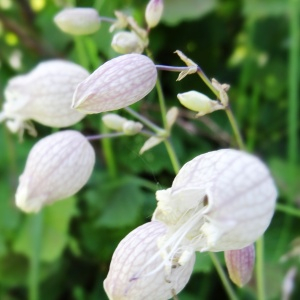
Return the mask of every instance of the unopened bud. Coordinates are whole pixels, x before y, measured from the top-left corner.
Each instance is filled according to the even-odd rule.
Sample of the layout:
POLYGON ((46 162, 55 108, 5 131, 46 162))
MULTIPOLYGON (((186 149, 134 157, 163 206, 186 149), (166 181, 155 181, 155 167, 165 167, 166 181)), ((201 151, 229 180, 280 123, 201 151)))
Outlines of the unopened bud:
POLYGON ((26 212, 38 212, 43 206, 69 197, 75 194, 83 187, 90 177, 95 161, 95 154, 93 149, 89 142, 81 133, 72 130, 68 130, 55 133, 44 138, 34 145, 29 154, 26 163, 25 169, 19 180, 19 184, 16 194, 16 205, 22 210, 26 212))
POLYGON ((91 114, 115 110, 126 107, 140 100, 148 94, 152 90, 155 85, 157 77, 157 71, 156 67, 151 59, 144 55, 138 54, 126 54, 110 60, 102 65, 85 80, 78 85, 73 97, 72 107, 85 113, 91 114))
POLYGON ((123 129, 123 124, 127 121, 128 121, 127 119, 120 116, 116 114, 112 113, 107 113, 109 114, 105 114, 102 118, 103 123, 104 123, 107 128, 112 129, 118 131, 122 131, 123 129))
POLYGON ((15 132, 31 128, 27 125, 29 120, 33 120, 47 126, 54 127, 68 127, 80 121, 85 115, 71 109, 72 97, 77 85, 83 80, 88 77, 89 73, 82 67, 74 63, 61 60, 51 60, 46 62, 42 62, 30 72, 28 74, 16 76, 10 80, 4 92, 5 96, 5 101, 3 107, 3 111, 1 114, 0 121, 6 120, 8 127, 15 132))
POLYGON ((140 38, 133 32, 126 31, 123 31, 116 33, 113 38, 111 45, 114 50, 119 53, 124 54, 135 53, 139 53, 139 54, 143 52, 144 48, 143 44, 140 38))
POLYGON ((63 10, 56 15, 54 19, 55 24, 59 27, 61 31, 73 35, 86 35, 91 34, 97 32, 100 27, 100 18, 98 13, 96 9, 90 8, 68 8, 63 10))
POLYGON ((205 95, 196 91, 190 91, 185 93, 179 94, 177 96, 181 104, 190 110, 198 112, 197 116, 202 116, 217 110, 224 109, 224 106, 222 105, 217 101, 212 100, 205 95))
POLYGON ((168 111, 166 115, 167 124, 167 128, 170 129, 171 129, 174 124, 175 123, 177 118, 179 114, 179 111, 177 107, 171 107, 168 111))
POLYGON ((143 126, 140 122, 136 122, 129 120, 123 124, 123 132, 127 135, 134 135, 138 133, 142 130, 143 126))
POLYGON ((252 276, 253 269, 255 260, 255 248, 253 244, 252 244, 244 248, 236 250, 229 250, 224 252, 226 265, 227 267, 230 279, 237 285, 241 287, 248 283, 252 276))
POLYGON ((164 7, 163 0, 150 0, 146 8, 145 14, 145 18, 148 26, 150 28, 157 26, 160 21, 163 11, 164 7))

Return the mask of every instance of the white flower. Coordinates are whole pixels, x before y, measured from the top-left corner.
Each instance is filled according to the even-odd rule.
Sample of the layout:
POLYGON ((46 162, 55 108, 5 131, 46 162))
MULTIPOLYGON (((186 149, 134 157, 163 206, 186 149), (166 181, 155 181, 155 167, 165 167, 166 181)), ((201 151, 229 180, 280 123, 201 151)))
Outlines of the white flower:
POLYGON ((94 33, 98 31, 100 27, 100 17, 96 9, 90 8, 68 8, 63 10, 56 15, 54 19, 55 24, 64 32, 69 34, 76 35, 85 35, 94 33))
POLYGON ((126 54, 108 61, 102 65, 85 80, 78 85, 73 97, 73 102, 72 107, 85 113, 91 114, 115 110, 126 107, 140 100, 150 92, 155 85, 157 77, 157 71, 153 61, 146 56, 139 54, 126 54))
POLYGON ((147 5, 145 13, 145 17, 147 24, 149 28, 152 28, 158 25, 162 16, 163 11, 164 7, 163 0, 150 0, 147 5))
POLYGON ((110 300, 151 300, 155 299, 166 300, 179 293, 184 287, 188 281, 192 272, 195 260, 195 256, 193 252, 182 266, 178 260, 178 256, 175 255, 170 265, 164 265, 164 253, 160 252, 158 245, 160 239, 166 231, 165 225, 159 222, 149 222, 137 228, 126 236, 120 243, 114 253, 110 266, 109 272, 104 282, 104 288, 110 300))
POLYGON ((256 157, 239 150, 224 149, 207 153, 199 156, 184 165, 176 176, 170 189, 158 191, 156 195, 158 202, 153 218, 166 224, 168 228, 162 248, 169 252, 169 258, 180 249, 194 249, 194 251, 223 251, 243 248, 251 244, 264 233, 268 226, 274 213, 277 191, 272 178, 265 164, 256 157))
POLYGON ((78 65, 73 63, 61 60, 50 60, 52 61, 42 62, 28 74, 17 76, 11 79, 5 89, 5 102, 3 106, 3 110, 0 117, 0 121, 6 120, 8 127, 14 132, 22 132, 23 128, 27 129, 29 120, 33 120, 47 126, 54 127, 65 127, 73 125, 82 119, 85 115, 71 109, 72 96, 78 83, 85 79, 89 74, 85 69, 78 65))
POLYGON ((16 194, 16 205, 25 212, 38 212, 43 206, 68 197, 73 195, 83 187, 90 177, 95 161, 95 154, 93 149, 89 142, 81 133, 72 130, 68 130, 55 133, 44 138, 34 145, 29 154, 26 163, 25 170, 19 179, 19 183, 16 194))

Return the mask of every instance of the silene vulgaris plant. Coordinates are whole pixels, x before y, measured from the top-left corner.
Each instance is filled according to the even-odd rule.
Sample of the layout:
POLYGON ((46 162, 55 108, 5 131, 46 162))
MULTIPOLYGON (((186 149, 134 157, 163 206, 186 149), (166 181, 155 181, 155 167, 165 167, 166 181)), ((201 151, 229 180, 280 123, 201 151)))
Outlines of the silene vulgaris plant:
MULTIPOLYGON (((175 51, 185 66, 156 65, 149 51, 149 32, 159 24, 164 8, 163 0, 150 0, 145 11, 146 28, 140 27, 133 17, 119 11, 115 12, 116 18, 101 17, 94 8, 68 8, 58 13, 54 18, 55 23, 64 33, 72 35, 87 35, 98 31, 102 22, 111 22, 112 48, 120 55, 104 63, 91 73, 75 63, 63 60, 50 60, 41 63, 27 74, 12 78, 5 88, 5 102, 0 116, 0 120, 6 123, 9 130, 23 137, 25 129, 31 134, 37 134, 32 121, 51 127, 64 128, 76 124, 89 115, 101 113, 102 122, 112 133, 86 136, 75 130, 64 129, 39 140, 29 153, 24 171, 20 177, 15 199, 17 207, 26 213, 37 212, 45 206, 74 195, 87 183, 95 165, 96 156, 92 144, 93 140, 139 134, 148 137, 140 150, 140 155, 161 143, 165 143, 175 174, 171 187, 156 191, 156 206, 151 221, 142 225, 131 232, 120 242, 113 255, 108 273, 103 285, 109 299, 114 300, 177 299, 177 295, 187 284, 192 273, 197 252, 209 252, 214 259, 215 265, 220 266, 214 252, 223 252, 230 279, 241 288, 251 279, 255 261, 255 243, 266 231, 274 213, 277 191, 268 167, 257 157, 245 151, 243 142, 230 107, 228 93, 230 86, 208 78, 199 66, 180 51, 175 51), (162 71, 179 72, 178 81, 193 74, 198 75, 215 95, 215 99, 211 99, 200 91, 184 91, 176 96, 182 106, 197 113, 197 118, 222 109, 227 115, 234 132, 238 149, 222 149, 201 154, 180 167, 170 140, 171 130, 179 112, 178 105, 166 110, 158 75, 162 71), (144 99, 156 87, 163 119, 162 128, 128 106, 144 99), (133 118, 129 120, 117 113, 122 108, 133 118)), ((230 296, 234 300, 234 293, 222 270, 217 268, 230 296)))

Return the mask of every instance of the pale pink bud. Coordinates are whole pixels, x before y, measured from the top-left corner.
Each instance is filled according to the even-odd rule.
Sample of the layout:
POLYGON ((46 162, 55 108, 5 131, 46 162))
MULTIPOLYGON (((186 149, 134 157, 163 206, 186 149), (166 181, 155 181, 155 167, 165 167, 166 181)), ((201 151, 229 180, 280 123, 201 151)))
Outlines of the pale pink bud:
POLYGON ((170 248, 183 248, 188 247, 198 251, 224 251, 244 248, 259 238, 265 231, 269 225, 274 212, 277 192, 274 182, 266 165, 255 156, 242 151, 226 149, 206 153, 195 158, 183 166, 175 178, 171 188, 156 192, 158 203, 152 220, 164 222, 168 227, 166 239, 170 248))
POLYGON ((157 77, 157 71, 153 61, 146 56, 139 54, 125 54, 109 61, 100 66, 100 67, 85 80, 79 84, 74 94, 72 107, 85 113, 91 114, 115 110, 126 107, 140 100, 150 92, 155 85, 157 77))
POLYGON ((110 266, 109 272, 104 282, 104 288, 110 300, 139 300, 168 299, 177 294, 182 290, 187 283, 192 272, 195 260, 195 254, 191 253, 180 265, 180 259, 176 252, 170 261, 164 261, 164 253, 160 252, 158 245, 160 239, 166 231, 166 227, 161 222, 149 222, 137 228, 126 236, 120 243, 114 253, 110 266))
POLYGON ((230 279, 237 285, 241 287, 248 283, 252 276, 255 260, 255 250, 254 243, 244 248, 235 250, 228 250, 224 252, 225 260, 229 275, 230 279))
POLYGON ((33 120, 47 126, 54 127, 65 127, 73 125, 82 119, 85 115, 71 109, 72 96, 78 83, 88 77, 89 73, 82 67, 74 63, 61 60, 51 60, 40 64, 26 75, 22 75, 12 78, 5 89, 5 102, 3 106, 3 110, 1 119, 6 120, 11 128, 16 132, 26 128, 26 121, 33 120))
POLYGON ((114 50, 118 53, 122 54, 137 53, 141 54, 144 50, 144 47, 143 43, 139 37, 133 32, 126 31, 122 31, 117 33, 113 36, 113 39, 111 45, 114 50))
POLYGON ((93 149, 89 142, 81 133, 71 130, 67 130, 52 134, 42 139, 34 145, 29 154, 26 163, 25 169, 19 180, 19 184, 16 194, 16 205, 25 212, 38 212, 43 206, 68 197, 73 195, 83 187, 90 177, 95 161, 95 154, 93 149))
POLYGON ((90 8, 67 8, 58 13, 54 18, 55 24, 59 27, 61 31, 73 35, 85 35, 94 33, 98 31, 100 27, 100 17, 96 9, 90 8))
POLYGON ((160 21, 163 11, 164 7, 163 0, 150 0, 146 7, 145 16, 146 21, 149 28, 153 28, 153 27, 157 26, 160 21))

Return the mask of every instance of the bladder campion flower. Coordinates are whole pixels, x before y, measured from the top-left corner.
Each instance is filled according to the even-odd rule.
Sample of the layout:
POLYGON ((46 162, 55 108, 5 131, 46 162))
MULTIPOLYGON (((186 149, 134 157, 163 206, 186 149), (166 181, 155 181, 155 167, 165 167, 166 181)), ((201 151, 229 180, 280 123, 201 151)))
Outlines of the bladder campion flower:
POLYGON ((206 153, 195 158, 183 166, 174 180, 171 188, 156 192, 158 203, 152 219, 157 220, 167 225, 168 230, 164 238, 165 242, 161 244, 161 251, 170 252, 166 258, 170 258, 180 250, 185 248, 188 254, 194 251, 222 251, 240 249, 248 246, 261 236, 267 228, 274 213, 277 191, 268 169, 263 162, 254 156, 238 150, 226 149, 206 153))
POLYGON ((66 8, 58 13, 54 18, 55 24, 59 27, 61 31, 73 35, 86 35, 94 33, 98 31, 100 27, 100 17, 96 9, 90 8, 66 8))
POLYGON ((104 282, 104 288, 110 300, 139 300, 168 299, 177 294, 182 290, 188 281, 192 272, 195 260, 195 255, 192 255, 186 263, 182 266, 178 262, 178 257, 174 257, 171 265, 164 268, 160 267, 163 262, 163 257, 164 253, 160 253, 158 245, 160 237, 164 235, 166 231, 166 226, 159 222, 154 221, 145 224, 137 228, 127 235, 119 244, 113 255, 110 266, 109 272, 104 282))
POLYGON ((135 53, 139 53, 139 54, 143 52, 145 47, 142 40, 133 32, 125 31, 121 31, 116 33, 113 37, 111 44, 112 48, 118 53, 123 54, 135 53))
POLYGON ((93 149, 89 142, 81 133, 71 130, 67 130, 52 134, 42 139, 34 145, 29 154, 26 163, 25 169, 19 180, 19 184, 16 194, 16 205, 25 212, 38 212, 43 206, 68 197, 73 195, 83 187, 90 177, 95 161, 95 154, 93 149))
POLYGON ((89 74, 84 68, 74 63, 61 60, 50 60, 52 61, 42 62, 28 74, 17 76, 9 80, 4 92, 5 96, 5 102, 3 106, 3 110, 0 115, 0 121, 6 120, 6 124, 12 132, 22 132, 24 128, 28 127, 28 121, 33 120, 47 126, 54 127, 65 127, 73 125, 82 119, 85 115, 71 109, 72 96, 78 83, 85 79, 89 74))
POLYGON ((111 60, 102 65, 85 80, 78 85, 73 97, 73 102, 72 107, 82 112, 89 114, 115 110, 126 107, 140 100, 150 92, 155 85, 157 77, 157 71, 155 66, 151 59, 144 55, 138 54, 125 54, 111 60))

